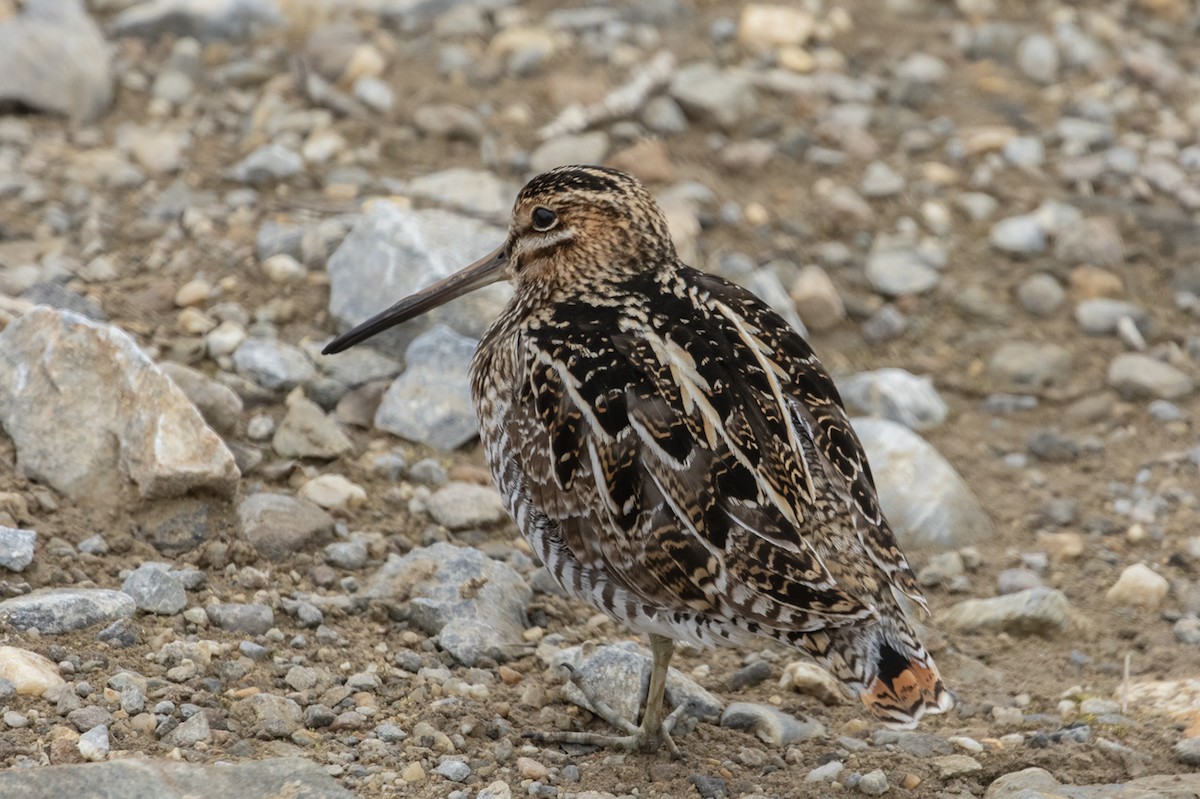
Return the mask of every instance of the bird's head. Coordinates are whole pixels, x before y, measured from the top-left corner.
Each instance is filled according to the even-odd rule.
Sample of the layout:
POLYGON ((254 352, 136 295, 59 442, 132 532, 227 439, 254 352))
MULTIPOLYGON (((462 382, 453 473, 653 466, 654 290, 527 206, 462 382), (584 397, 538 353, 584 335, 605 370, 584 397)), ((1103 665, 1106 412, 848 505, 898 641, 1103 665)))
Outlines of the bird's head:
POLYGON ((506 240, 498 249, 447 278, 408 297, 331 341, 322 352, 334 354, 469 292, 503 279, 512 281, 517 295, 550 295, 559 290, 616 280, 676 259, 665 216, 641 182, 621 171, 595 166, 563 166, 535 176, 522 189, 516 199, 506 240))

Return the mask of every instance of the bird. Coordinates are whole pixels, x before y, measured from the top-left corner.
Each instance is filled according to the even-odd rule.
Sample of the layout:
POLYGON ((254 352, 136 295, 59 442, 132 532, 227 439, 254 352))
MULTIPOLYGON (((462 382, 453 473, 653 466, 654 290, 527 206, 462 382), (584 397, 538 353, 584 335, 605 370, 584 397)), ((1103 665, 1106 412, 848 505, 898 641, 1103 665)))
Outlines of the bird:
POLYGON ((680 261, 665 216, 647 188, 633 176, 602 166, 574 165, 551 169, 530 179, 516 196, 507 237, 496 250, 451 276, 397 303, 330 341, 322 352, 334 354, 475 289, 503 279, 513 284, 513 296, 481 339, 470 365, 470 381, 486 460, 509 514, 560 587, 649 639, 652 662, 640 725, 616 714, 598 697, 587 696, 594 710, 624 734, 610 735, 580 731, 534 734, 542 739, 680 755, 671 733, 682 709, 664 712, 664 687, 675 644, 744 646, 764 637, 806 654, 828 669, 871 714, 889 726, 912 728, 923 715, 947 712, 955 703, 912 618, 929 608, 880 506, 870 466, 831 378, 801 334, 762 300, 742 287, 680 261))

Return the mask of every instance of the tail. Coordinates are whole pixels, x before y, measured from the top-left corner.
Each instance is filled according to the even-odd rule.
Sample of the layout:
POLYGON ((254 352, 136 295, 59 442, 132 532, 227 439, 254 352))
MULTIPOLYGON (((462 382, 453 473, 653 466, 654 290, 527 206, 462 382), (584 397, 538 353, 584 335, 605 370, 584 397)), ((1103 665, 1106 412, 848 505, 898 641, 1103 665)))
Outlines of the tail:
POLYGON ((911 730, 923 716, 943 713, 954 707, 955 699, 943 682, 936 664, 907 624, 896 624, 888 619, 861 625, 826 630, 809 634, 801 642, 802 647, 828 668, 842 683, 847 692, 858 697, 872 715, 893 727, 911 730))

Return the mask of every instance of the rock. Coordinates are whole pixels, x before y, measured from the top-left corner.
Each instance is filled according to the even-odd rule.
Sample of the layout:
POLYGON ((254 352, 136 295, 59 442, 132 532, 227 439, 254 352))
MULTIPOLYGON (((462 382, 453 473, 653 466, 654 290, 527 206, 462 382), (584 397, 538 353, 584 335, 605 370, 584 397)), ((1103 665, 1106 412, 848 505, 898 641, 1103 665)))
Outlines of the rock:
POLYGON ((37 535, 36 531, 12 528, 0 525, 0 566, 14 572, 22 572, 33 560, 37 535))
POLYGON ((482 139, 486 130, 484 123, 477 113, 465 107, 451 103, 433 103, 424 105, 416 109, 413 119, 415 125, 424 135, 471 142, 477 142, 482 139))
POLYGON ((261 145, 228 170, 228 177, 233 180, 247 184, 259 186, 287 180, 303 173, 305 168, 304 159, 300 154, 289 148, 277 143, 261 145))
POLYGON ((281 456, 295 458, 333 459, 350 452, 354 446, 334 417, 325 413, 320 406, 301 395, 295 394, 288 398, 288 411, 273 435, 272 448, 281 456))
POLYGON ((994 248, 1016 256, 1024 256, 1039 253, 1046 249, 1046 233, 1042 224, 1034 214, 1027 214, 1007 218, 999 221, 992 228, 989 234, 989 242, 994 248))
MULTIPOLYGON (((540 173, 557 166, 577 164, 597 164, 603 162, 609 150, 609 136, 600 130, 585 133, 562 135, 549 139, 538 146, 530 155, 530 168, 533 172, 540 173)), ((515 192, 506 199, 506 212, 511 206, 511 198, 515 192)))
POLYGON ((1200 775, 1194 774, 1174 775, 1157 775, 1130 779, 1121 783, 1088 785, 1072 784, 1062 784, 1049 772, 1040 768, 1028 768, 1021 771, 1004 774, 992 782, 984 795, 984 799, 1047 799, 1061 797, 1065 799, 1185 799, 1200 792, 1200 775))
POLYGON ((355 98, 371 109, 383 114, 390 112, 395 102, 394 92, 389 84, 378 78, 368 76, 356 80, 353 85, 353 93, 355 98))
POLYGON ((299 497, 334 512, 346 513, 366 502, 367 496, 365 489, 339 474, 325 474, 317 477, 304 484, 299 491, 299 497))
POLYGON ((433 493, 428 499, 427 506, 431 514, 438 523, 452 530, 458 530, 491 525, 509 518, 502 499, 494 487, 458 482, 450 482, 433 493))
POLYGON ((150 39, 158 39, 166 35, 193 38, 203 42, 218 40, 239 40, 251 38, 266 30, 284 25, 285 20, 275 0, 216 0, 212 2, 197 3, 186 0, 149 0, 125 9, 112 21, 112 31, 119 36, 138 36, 150 39))
MULTIPOLYGON (((398 300, 454 273, 504 241, 505 231, 472 218, 437 209, 411 210, 386 201, 371 202, 326 264, 330 280, 330 313, 341 332, 377 313, 398 300)), ((513 291, 506 283, 499 283, 471 293, 371 339, 370 346, 384 353, 401 353, 417 335, 435 325, 444 323, 462 335, 478 339, 500 312, 513 291)))
POLYGON ((205 609, 211 622, 219 628, 232 632, 245 633, 251 635, 262 635, 274 626, 274 615, 271 608, 263 604, 218 603, 208 605, 205 609))
POLYGON ((440 646, 462 664, 472 666, 481 656, 502 662, 519 655, 525 627, 525 607, 533 594, 519 574, 507 565, 491 559, 478 550, 440 542, 431 546, 414 549, 402 557, 393 554, 371 579, 363 595, 388 607, 406 606, 408 620, 431 635, 437 635, 440 646))
POLYGON ((106 589, 44 589, 0 602, 0 621, 20 630, 33 628, 44 634, 58 634, 70 632, 117 619, 132 616, 136 608, 134 600, 122 592, 106 589))
POLYGON ((1097 271, 1121 266, 1125 259, 1125 249, 1119 229, 1113 220, 1103 217, 1092 217, 1077 221, 1065 227, 1056 238, 1054 254, 1056 259, 1068 266, 1083 265, 1097 271))
POLYGON ((286 738, 301 728, 302 714, 299 705, 291 699, 267 693, 259 693, 235 702, 230 711, 230 718, 249 728, 247 732, 261 738, 286 738))
POLYGON ((1045 588, 1034 588, 1003 596, 984 599, 972 599, 958 603, 939 615, 939 622, 949 628, 968 633, 989 632, 1005 632, 1021 635, 1051 635, 1065 629, 1068 623, 1069 603, 1065 595, 1056 590, 1045 588))
POLYGON ((948 410, 929 377, 914 375, 902 369, 886 368, 855 374, 837 381, 838 390, 849 409, 898 422, 914 430, 923 430, 938 426, 945 421, 948 410))
POLYGON ((78 741, 78 751, 85 760, 92 761, 101 761, 106 759, 110 750, 110 743, 107 725, 99 725, 81 735, 78 741))
POLYGON ((119 328, 92 322, 72 313, 36 307, 0 331, 0 421, 15 444, 21 469, 71 498, 111 503, 119 494, 125 477, 136 483, 143 498, 174 497, 199 489, 231 495, 240 476, 232 454, 183 393, 119 328))
POLYGON ((1047 36, 1035 33, 1024 38, 1018 46, 1016 56, 1017 64, 1023 74, 1032 81, 1044 85, 1053 83, 1058 78, 1059 56, 1057 48, 1053 40, 1047 36))
POLYGON ((755 91, 747 80, 729 71, 723 71, 711 62, 698 62, 680 68, 672 79, 669 89, 671 97, 679 103, 686 113, 706 123, 712 123, 726 130, 734 128, 744 119, 755 113, 757 106, 755 91))
POLYGON ((353 348, 337 354, 327 356, 320 353, 321 348, 328 342, 311 342, 305 346, 305 352, 323 374, 335 381, 353 389, 364 385, 394 378, 403 371, 403 365, 395 359, 383 355, 368 347, 353 348))
POLYGON ((904 191, 906 185, 903 177, 882 161, 874 161, 867 165, 859 186, 859 191, 863 197, 870 199, 876 199, 894 196, 904 191))
MULTIPOLYGON (((574 679, 562 687, 563 696, 578 706, 591 710, 591 706, 576 683, 582 684, 624 718, 634 720, 639 718, 641 700, 647 690, 652 661, 650 652, 633 641, 602 646, 581 645, 567 648, 555 653, 550 664, 554 669, 569 666, 574 670, 574 679)), ((715 719, 724 706, 721 700, 672 667, 668 672, 664 702, 673 708, 686 703, 692 716, 704 719, 715 719)))
POLYGON ((1090 299, 1104 297, 1116 298, 1121 296, 1125 290, 1123 280, 1117 275, 1109 271, 1085 264, 1072 269, 1069 277, 1070 285, 1073 294, 1081 299, 1090 299))
POLYGON ((0 105, 20 104, 40 111, 60 114, 80 123, 92 123, 100 119, 112 105, 113 91, 110 50, 100 28, 87 12, 85 4, 77 0, 27 0, 21 14, 14 16, 0 15, 0 105))
POLYGON ((1200 737, 1192 737, 1179 741, 1173 748, 1176 760, 1185 765, 1193 767, 1200 767, 1200 737))
POLYGON ((825 735, 825 729, 820 723, 811 721, 802 721, 772 706, 743 702, 738 702, 729 705, 720 716, 720 726, 751 731, 763 742, 776 746, 789 744, 825 735))
MULTIPOLYGON (((507 220, 518 189, 507 181, 500 179, 490 171, 461 168, 453 168, 420 176, 411 180, 405 188, 405 193, 410 197, 427 200, 456 211, 460 211, 475 217, 491 218, 497 220, 507 220)), ((465 261, 459 266, 466 266, 469 261, 465 261)))
POLYGON ((245 498, 237 509, 242 537, 252 545, 259 554, 271 560, 281 560, 307 548, 324 544, 333 536, 334 519, 313 503, 281 494, 257 493, 245 498))
POLYGON ((440 325, 413 340, 406 352, 407 369, 389 386, 382 399, 375 418, 375 427, 404 438, 443 450, 455 449, 473 439, 478 433, 478 423, 470 391, 468 368, 476 348, 476 342, 457 333, 444 325, 440 325))
POLYGON ((794 661, 786 666, 778 686, 784 690, 793 690, 799 693, 813 696, 828 705, 844 704, 846 696, 840 684, 828 671, 814 663, 803 661, 794 661))
POLYGON ((851 421, 865 451, 873 473, 882 509, 903 548, 945 550, 977 543, 992 534, 992 523, 958 473, 929 444, 903 425, 888 420, 856 418, 851 421))
POLYGON ((233 365, 238 374, 269 390, 289 391, 297 386, 314 380, 317 375, 316 368, 301 349, 273 339, 249 338, 242 343, 233 354, 233 365))
POLYGON ((879 796, 889 791, 890 789, 886 776, 882 770, 877 769, 861 776, 857 786, 859 791, 869 796, 879 796))
POLYGON ((1041 587, 1042 582, 1037 573, 1029 569, 1003 569, 997 576, 997 592, 1001 595, 1013 594, 1030 589, 1041 587))
POLYGON ((122 591, 132 597, 138 609, 162 615, 171 615, 181 612, 187 605, 186 593, 183 585, 163 568, 153 564, 144 564, 129 574, 122 585, 122 591))
MULTIPOLYGON (((0 646, 0 680, 7 680, 12 686, 16 694, 26 696, 41 696, 52 689, 65 685, 56 665, 46 657, 30 651, 11 646, 0 646)), ((0 786, 4 783, 0 772, 0 786)))
POLYGON ((801 10, 782 5, 748 4, 742 10, 738 28, 738 41, 754 49, 772 49, 784 46, 801 46, 806 43, 816 28, 816 22, 812 15, 801 10))
POLYGON ((1021 282, 1017 290, 1017 299, 1022 308, 1032 316, 1043 318, 1052 315, 1062 304, 1065 299, 1065 291, 1059 282, 1052 275, 1045 273, 1038 273, 1021 282))
POLYGON ((976 759, 967 755, 959 755, 955 754, 932 758, 931 763, 936 771, 938 778, 942 780, 947 780, 970 775, 982 771, 983 767, 976 759))
POLYGON ((193 746, 197 743, 211 741, 211 729, 205 712, 201 711, 195 713, 185 721, 161 739, 165 746, 186 748, 193 746))
POLYGON ((465 782, 471 775, 472 771, 469 765, 461 760, 451 759, 443 759, 433 770, 433 773, 441 775, 451 782, 465 782))
POLYGON ((687 119, 681 107, 670 96, 658 96, 648 101, 642 112, 642 121, 650 131, 663 136, 668 136, 685 132, 688 127, 687 119))
POLYGON ((149 508, 146 514, 139 517, 139 522, 146 536, 159 552, 173 557, 192 550, 209 539, 216 529, 224 526, 226 504, 195 500, 185 500, 169 505, 160 505, 149 508))
POLYGON ((1133 304, 1124 301, 1106 298, 1084 299, 1076 305, 1075 318, 1081 329, 1089 335, 1109 335, 1117 332, 1119 323, 1123 318, 1128 317, 1136 323, 1145 324, 1148 316, 1143 309, 1133 304))
POLYGON ((1108 384, 1128 399, 1147 399, 1151 398, 1174 399, 1190 394, 1196 388, 1192 378, 1177 368, 1150 356, 1134 353, 1123 353, 1114 358, 1108 369, 1108 384))
POLYGON ((1061 384, 1069 374, 1072 360, 1070 352, 1060 345, 1015 341, 1003 343, 993 354, 988 364, 988 376, 999 389, 1020 390, 1036 389, 1061 384))
POLYGON ((803 780, 805 783, 820 782, 832 782, 836 780, 845 767, 841 761, 837 760, 832 760, 809 771, 803 780))
POLYGON ((362 568, 367 560, 369 552, 367 541, 360 539, 353 539, 349 541, 339 541, 325 547, 325 558, 328 563, 339 568, 350 570, 356 570, 362 568))
POLYGON ((162 370, 183 392, 210 425, 220 433, 227 434, 234 432, 244 408, 242 400, 232 389, 208 377, 199 371, 175 362, 164 362, 159 365, 162 370))
POLYGON ((884 248, 875 250, 867 257, 866 268, 866 275, 873 289, 886 296, 893 297, 925 293, 937 286, 940 276, 936 269, 929 265, 914 250, 884 248))
POLYGON ((1143 564, 1134 564, 1125 568, 1115 584, 1107 590, 1106 597, 1116 604, 1146 607, 1151 609, 1159 607, 1169 591, 1169 583, 1166 579, 1143 564))
POLYGON ((803 268, 799 271, 789 293, 799 315, 806 327, 815 331, 821 331, 831 328, 846 317, 846 310, 843 302, 834 285, 824 270, 819 266, 811 265, 803 268))

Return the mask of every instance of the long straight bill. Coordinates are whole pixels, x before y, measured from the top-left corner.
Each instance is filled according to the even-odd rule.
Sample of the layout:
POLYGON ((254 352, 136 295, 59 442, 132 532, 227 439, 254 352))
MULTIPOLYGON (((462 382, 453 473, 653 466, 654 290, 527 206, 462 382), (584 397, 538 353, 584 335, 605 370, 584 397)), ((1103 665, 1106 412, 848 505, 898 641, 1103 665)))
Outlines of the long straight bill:
POLYGON ((324 347, 322 353, 327 355, 340 352, 394 326, 421 315, 453 299, 503 279, 507 259, 503 246, 467 267, 417 293, 406 298, 335 338, 324 347))

